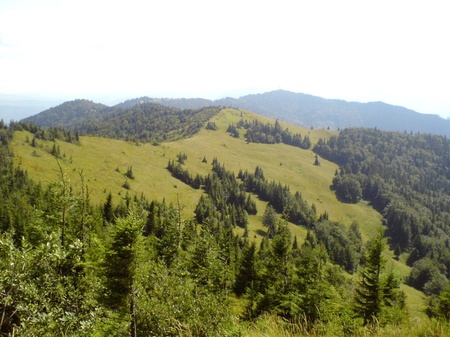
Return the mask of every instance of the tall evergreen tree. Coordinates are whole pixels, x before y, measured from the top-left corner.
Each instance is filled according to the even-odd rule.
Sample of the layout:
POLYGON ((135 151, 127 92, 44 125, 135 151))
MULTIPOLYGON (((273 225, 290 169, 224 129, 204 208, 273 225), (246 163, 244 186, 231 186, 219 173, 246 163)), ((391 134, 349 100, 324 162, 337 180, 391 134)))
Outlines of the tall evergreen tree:
POLYGON ((383 236, 383 231, 380 230, 378 234, 369 244, 367 250, 365 266, 362 270, 359 283, 355 295, 355 313, 364 320, 365 325, 373 323, 381 319, 386 320, 401 320, 403 317, 405 303, 404 302, 405 296, 403 292, 399 290, 399 281, 391 271, 388 275, 383 275, 385 264, 385 260, 382 255, 386 245, 383 236), (388 318, 392 316, 388 311, 396 310, 394 318, 388 318))
POLYGON ((381 230, 369 245, 366 257, 366 266, 362 269, 360 279, 355 296, 355 310, 358 316, 362 317, 365 325, 373 322, 380 317, 383 301, 383 288, 381 282, 381 273, 385 263, 385 261, 382 255, 385 245, 382 232, 381 230))

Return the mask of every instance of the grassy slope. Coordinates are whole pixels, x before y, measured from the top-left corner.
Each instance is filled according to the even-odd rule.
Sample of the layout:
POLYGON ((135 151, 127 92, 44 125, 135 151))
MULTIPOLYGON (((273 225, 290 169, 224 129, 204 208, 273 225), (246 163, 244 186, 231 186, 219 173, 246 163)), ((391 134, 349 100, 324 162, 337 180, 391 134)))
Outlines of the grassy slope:
MULTIPOLYGON (((82 137, 80 146, 57 141, 63 158, 60 162, 73 185, 80 185, 79 173, 81 169, 91 193, 92 202, 99 204, 105 202, 108 191, 112 192, 114 203, 118 203, 128 192, 131 196, 143 194, 149 198, 176 203, 178 199, 183 208, 183 217, 192 217, 194 209, 202 192, 191 188, 171 176, 166 167, 169 159, 175 159, 178 152, 185 152, 188 157, 186 165, 192 173, 208 174, 211 168, 210 162, 215 157, 229 169, 237 173, 241 169, 253 172, 257 165, 262 167, 266 177, 289 185, 293 193, 298 190, 309 204, 314 203, 319 214, 328 211, 331 220, 338 221, 348 225, 355 221, 359 224, 365 240, 373 236, 381 224, 381 216, 363 201, 355 205, 339 203, 329 186, 337 168, 335 164, 322 159, 319 167, 313 165, 315 156, 311 150, 305 150, 282 144, 273 145, 246 143, 243 136, 245 130, 241 130, 241 139, 235 139, 224 132, 230 123, 236 123, 243 117, 249 120, 254 118, 273 123, 273 120, 244 111, 226 109, 212 119, 218 127, 218 131, 203 130, 194 137, 175 142, 155 146, 148 144, 137 145, 129 142, 93 137, 82 137), (132 166, 135 180, 128 180, 131 186, 130 192, 121 187, 126 179, 124 174, 129 166, 132 166), (208 164, 202 163, 203 156, 208 160, 208 164)), ((50 142, 38 141, 38 148, 32 148, 26 140, 32 137, 24 132, 16 132, 13 143, 16 164, 20 165, 27 169, 30 177, 44 183, 58 179, 58 163, 49 153, 54 143, 50 142)), ((258 214, 249 218, 250 236, 259 241, 264 230, 261 220, 266 204, 257 200, 258 214)), ((415 317, 424 306, 423 294, 405 286, 410 309, 415 317)), ((313 144, 320 138, 327 138, 337 132, 326 130, 311 130, 280 123, 293 132, 308 133, 313 144)), ((408 274, 410 268, 392 259, 392 266, 403 276, 408 274)), ((291 224, 291 229, 301 243, 306 233, 305 229, 291 224)))

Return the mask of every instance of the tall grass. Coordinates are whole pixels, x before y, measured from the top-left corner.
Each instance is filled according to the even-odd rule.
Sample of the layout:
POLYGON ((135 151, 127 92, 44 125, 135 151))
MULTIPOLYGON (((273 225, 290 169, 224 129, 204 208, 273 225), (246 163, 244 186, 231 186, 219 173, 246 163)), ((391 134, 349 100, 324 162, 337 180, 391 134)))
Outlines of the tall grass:
POLYGON ((447 322, 429 319, 403 323, 398 325, 374 326, 362 326, 359 321, 350 321, 345 324, 340 320, 323 323, 323 321, 313 325, 308 324, 305 320, 300 319, 294 322, 290 322, 273 315, 263 315, 254 322, 246 325, 242 327, 240 332, 242 336, 255 337, 270 337, 274 336, 287 337, 298 337, 302 336, 315 337, 323 336, 344 337, 350 336, 361 337, 445 337, 450 336, 450 324, 447 322))

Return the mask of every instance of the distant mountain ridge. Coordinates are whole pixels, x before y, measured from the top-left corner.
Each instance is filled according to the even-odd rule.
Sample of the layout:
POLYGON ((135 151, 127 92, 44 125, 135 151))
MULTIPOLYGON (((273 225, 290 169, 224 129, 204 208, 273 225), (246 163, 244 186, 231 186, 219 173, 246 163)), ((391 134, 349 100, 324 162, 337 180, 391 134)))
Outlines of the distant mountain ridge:
POLYGON ((280 119, 288 122, 306 127, 324 128, 329 127, 334 129, 341 128, 356 127, 377 128, 388 131, 400 131, 428 133, 450 136, 450 120, 446 120, 436 115, 424 114, 402 107, 379 102, 360 103, 334 99, 326 99, 316 96, 280 90, 260 94, 256 94, 244 96, 237 99, 228 98, 214 102, 223 105, 231 105, 239 108, 248 109, 254 112, 267 116, 280 119))
POLYGON ((249 110, 262 115, 274 118, 305 127, 340 129, 351 127, 377 128, 381 130, 420 133, 427 133, 450 136, 450 119, 444 119, 436 115, 424 114, 402 107, 379 102, 360 103, 334 99, 327 99, 316 96, 282 90, 277 90, 260 94, 253 94, 235 98, 228 97, 223 99, 213 100, 198 98, 156 98, 142 97, 129 100, 111 107, 85 103, 91 101, 79 100, 65 103, 57 107, 46 110, 39 114, 27 118, 23 120, 45 126, 59 125, 67 127, 73 127, 74 121, 81 118, 85 122, 94 117, 131 108, 137 105, 147 103, 156 104, 179 109, 198 109, 210 106, 226 106, 249 110), (75 109, 74 105, 80 105, 79 109, 75 109), (57 108, 58 114, 54 113, 57 108), (64 114, 67 108, 67 115, 64 114))

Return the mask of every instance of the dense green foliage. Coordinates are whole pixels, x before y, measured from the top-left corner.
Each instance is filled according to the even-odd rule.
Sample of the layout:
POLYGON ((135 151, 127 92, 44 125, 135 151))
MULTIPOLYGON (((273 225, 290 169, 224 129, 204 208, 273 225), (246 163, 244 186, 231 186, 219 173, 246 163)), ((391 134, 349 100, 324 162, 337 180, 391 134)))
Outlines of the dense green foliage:
POLYGON ((357 202, 361 197, 369 201, 383 216, 391 240, 390 244, 397 254, 408 253, 408 263, 414 267, 408 282, 413 286, 430 294, 438 294, 448 282, 450 275, 450 141, 445 137, 429 135, 385 132, 373 129, 347 129, 342 131, 338 137, 333 137, 328 141, 319 141, 313 150, 318 154, 339 164, 341 169, 332 182, 338 197, 349 202, 357 202))
POLYGON ((276 213, 281 214, 281 218, 311 229, 315 232, 318 241, 324 245, 332 262, 341 266, 351 273, 355 271, 359 263, 362 241, 358 225, 354 223, 346 230, 342 224, 329 221, 326 213, 317 217, 313 206, 309 207, 298 192, 292 195, 288 186, 284 186, 280 183, 267 180, 261 167, 257 166, 254 173, 240 171, 237 179, 233 172, 229 171, 214 158, 212 165, 212 173, 203 178, 197 174, 195 178, 181 165, 169 160, 168 169, 174 177, 195 188, 203 188, 208 195, 201 197, 195 210, 197 223, 213 224, 219 221, 228 223, 232 226, 247 228, 247 215, 256 214, 256 206, 251 197, 251 193, 255 193, 261 200, 269 202, 263 216, 263 225, 267 227, 267 237, 271 239, 277 234, 280 217, 276 213))

